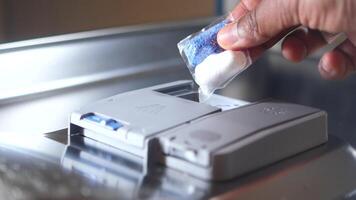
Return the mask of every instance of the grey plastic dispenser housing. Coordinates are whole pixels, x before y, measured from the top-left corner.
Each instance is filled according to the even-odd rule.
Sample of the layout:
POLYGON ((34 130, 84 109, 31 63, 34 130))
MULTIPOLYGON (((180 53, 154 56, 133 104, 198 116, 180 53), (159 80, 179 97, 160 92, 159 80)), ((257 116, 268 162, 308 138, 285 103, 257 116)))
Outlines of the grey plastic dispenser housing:
POLYGON ((327 141, 327 113, 321 110, 301 105, 271 101, 251 103, 218 95, 214 95, 209 101, 202 103, 198 102, 197 94, 191 81, 178 81, 175 82, 132 91, 116 95, 85 106, 72 114, 70 119, 69 138, 78 136, 87 137, 103 144, 109 145, 134 157, 141 159, 145 170, 149 174, 149 168, 159 163, 200 178, 210 180, 226 180, 250 172, 324 143, 327 141))

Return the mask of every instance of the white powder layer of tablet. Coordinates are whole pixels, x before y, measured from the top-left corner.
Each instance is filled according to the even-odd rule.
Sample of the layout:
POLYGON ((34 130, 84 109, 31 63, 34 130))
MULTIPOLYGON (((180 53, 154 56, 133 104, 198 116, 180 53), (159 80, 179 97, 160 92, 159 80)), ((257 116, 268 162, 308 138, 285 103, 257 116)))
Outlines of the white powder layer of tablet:
POLYGON ((251 62, 248 56, 245 52, 241 51, 232 51, 228 50, 217 54, 213 54, 209 56, 201 63, 195 68, 195 75, 194 75, 196 83, 200 86, 200 89, 203 94, 208 96, 215 91, 213 90, 219 89, 225 86, 229 80, 230 80, 245 69, 251 62))

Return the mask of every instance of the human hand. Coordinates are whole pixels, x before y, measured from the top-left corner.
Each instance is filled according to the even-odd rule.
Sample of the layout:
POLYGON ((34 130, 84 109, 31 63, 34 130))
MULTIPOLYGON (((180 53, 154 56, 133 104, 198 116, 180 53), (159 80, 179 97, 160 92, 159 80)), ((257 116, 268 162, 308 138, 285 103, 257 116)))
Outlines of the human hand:
POLYGON ((322 76, 327 79, 341 79, 356 70, 356 25, 354 21, 356 18, 356 0, 242 0, 232 12, 231 17, 234 22, 224 27, 218 34, 218 42, 223 48, 235 50, 248 48, 252 53, 253 58, 257 56, 295 28, 301 25, 309 28, 308 30, 298 29, 287 36, 282 43, 282 53, 284 57, 291 61, 298 62, 317 50, 327 44, 324 32, 332 34, 343 32, 347 34, 348 39, 332 51, 324 54, 319 63, 319 71, 322 76))

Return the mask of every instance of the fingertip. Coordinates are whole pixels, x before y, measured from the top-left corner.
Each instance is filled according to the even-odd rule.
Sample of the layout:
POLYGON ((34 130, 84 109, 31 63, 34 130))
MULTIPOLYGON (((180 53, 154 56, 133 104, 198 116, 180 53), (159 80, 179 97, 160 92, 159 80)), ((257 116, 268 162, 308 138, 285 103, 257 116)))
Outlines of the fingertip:
POLYGON ((334 51, 326 53, 322 58, 320 61, 318 68, 321 75, 324 79, 330 80, 334 80, 343 79, 346 77, 347 73, 347 63, 345 55, 344 55, 340 52, 336 50, 334 50, 334 51))
POLYGON ((324 62, 323 58, 322 58, 319 63, 318 67, 319 73, 323 79, 328 80, 332 80, 330 73, 331 72, 329 72, 325 69, 324 68, 324 64, 325 66, 324 62))

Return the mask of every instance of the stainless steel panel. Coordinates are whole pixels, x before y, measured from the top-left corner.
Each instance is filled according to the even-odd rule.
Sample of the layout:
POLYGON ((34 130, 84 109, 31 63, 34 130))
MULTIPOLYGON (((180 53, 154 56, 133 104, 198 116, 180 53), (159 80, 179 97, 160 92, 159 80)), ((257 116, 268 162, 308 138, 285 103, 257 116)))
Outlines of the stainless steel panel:
MULTIPOLYGON (((318 199, 355 199, 356 173, 354 173, 356 165, 356 152, 349 144, 333 136, 329 139, 328 143, 279 162, 249 174, 242 176, 230 181, 220 182, 206 182, 192 177, 180 172, 158 166, 150 174, 146 175, 132 167, 132 162, 119 161, 108 151, 101 151, 83 146, 75 146, 66 148, 63 144, 58 144, 57 153, 44 153, 53 145, 53 141, 42 137, 34 137, 40 146, 17 142, 13 138, 1 136, 0 145, 0 183, 1 187, 0 194, 0 199, 45 199, 49 198, 56 199, 205 199, 209 198, 220 199, 286 199, 290 200, 299 199, 313 200, 318 199), (65 168, 60 169, 59 164, 65 168)), ((66 137, 65 131, 60 136, 66 137)))
POLYGON ((75 109, 89 102, 125 91, 145 87, 150 85, 182 79, 190 79, 189 73, 182 63, 176 46, 177 42, 188 34, 198 29, 204 24, 204 20, 191 23, 181 23, 118 28, 72 34, 32 40, 0 45, 0 132, 9 132, 44 133, 66 128, 69 114, 75 109))

